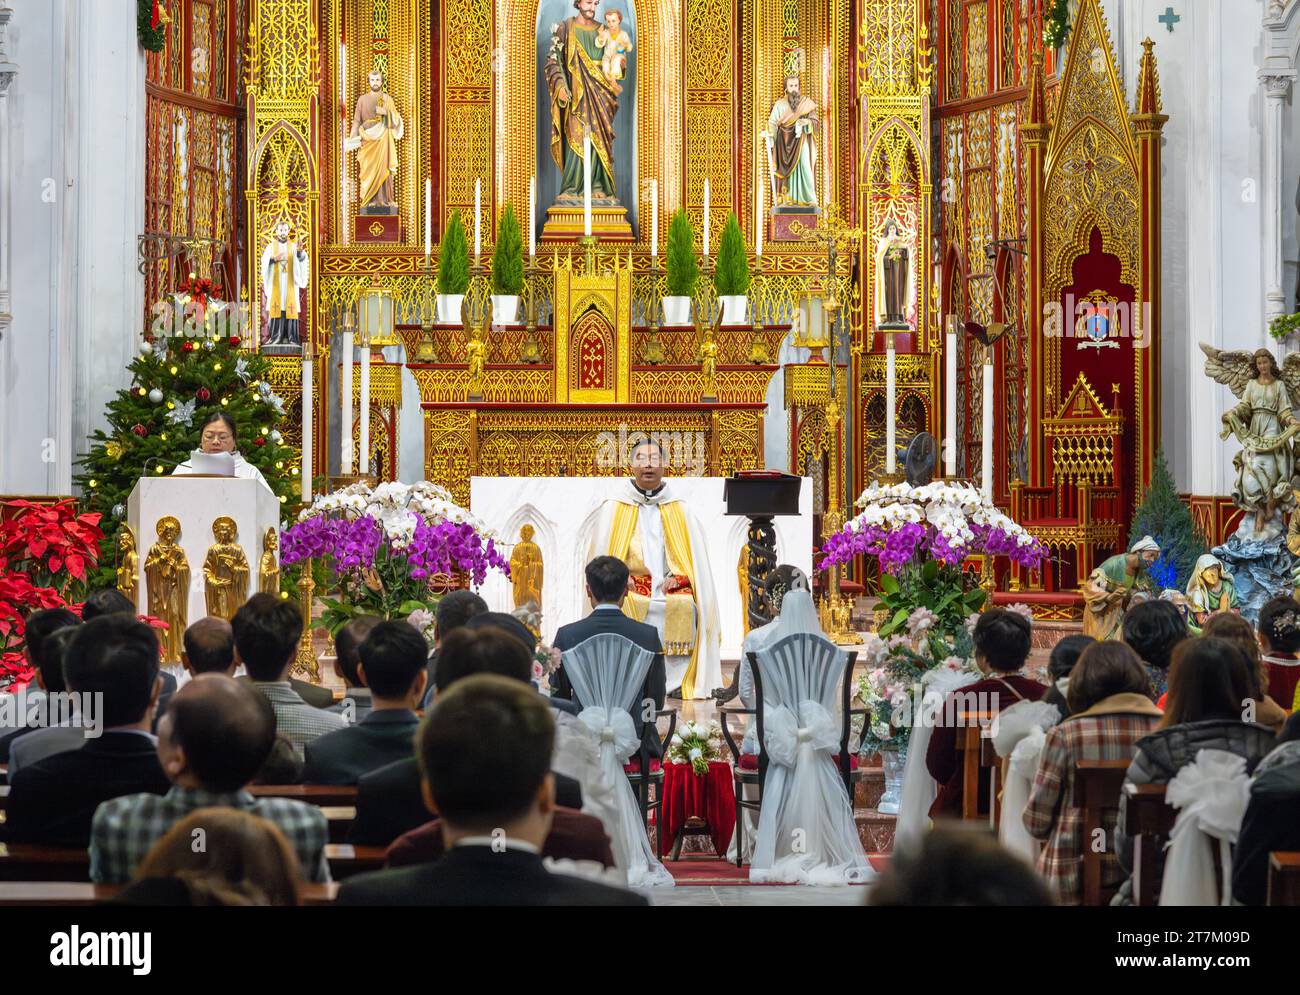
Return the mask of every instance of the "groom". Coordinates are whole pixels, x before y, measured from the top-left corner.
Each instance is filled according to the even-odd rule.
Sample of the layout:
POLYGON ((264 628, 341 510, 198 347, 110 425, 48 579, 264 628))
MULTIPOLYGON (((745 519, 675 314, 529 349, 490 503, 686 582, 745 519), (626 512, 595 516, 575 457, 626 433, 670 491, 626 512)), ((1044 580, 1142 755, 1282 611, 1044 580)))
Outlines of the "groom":
POLYGON ((720 625, 704 533, 698 521, 664 481, 665 452, 658 442, 651 440, 638 444, 631 452, 632 479, 621 484, 613 497, 602 504, 592 544, 586 553, 589 562, 599 556, 613 556, 627 564, 631 577, 624 609, 631 617, 658 629, 666 659, 667 685, 670 698, 703 699, 721 682, 720 649, 720 625))

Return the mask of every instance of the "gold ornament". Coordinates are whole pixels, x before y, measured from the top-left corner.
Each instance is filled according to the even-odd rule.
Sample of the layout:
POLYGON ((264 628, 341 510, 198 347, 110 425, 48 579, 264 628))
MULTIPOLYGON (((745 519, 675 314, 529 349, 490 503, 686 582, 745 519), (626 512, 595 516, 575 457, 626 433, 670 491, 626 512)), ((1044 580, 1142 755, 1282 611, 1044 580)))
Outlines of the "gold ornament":
POLYGON ((137 586, 139 567, 139 561, 134 534, 128 525, 123 525, 120 530, 118 540, 119 562, 116 573, 117 589, 135 605, 137 597, 137 586))
POLYGON ((263 550, 260 563, 259 576, 259 592, 277 594, 280 589, 280 582, 279 565, 277 553, 278 547, 278 532, 273 526, 266 530, 263 541, 263 550))
POLYGON ((168 629, 160 635, 163 664, 180 663, 183 633, 187 626, 190 579, 190 568, 184 551, 177 543, 181 530, 179 521, 174 516, 165 516, 157 521, 156 530, 159 541, 152 545, 147 556, 144 569, 147 582, 148 614, 167 623, 168 629))
POLYGON ((122 443, 116 440, 109 440, 105 445, 105 452, 108 457, 115 461, 120 460, 124 452, 124 447, 122 443))
POLYGON ((247 598, 250 568, 242 548, 236 543, 237 529, 235 521, 227 516, 222 516, 213 521, 212 530, 216 543, 209 547, 204 564, 206 612, 211 616, 230 620, 247 598))

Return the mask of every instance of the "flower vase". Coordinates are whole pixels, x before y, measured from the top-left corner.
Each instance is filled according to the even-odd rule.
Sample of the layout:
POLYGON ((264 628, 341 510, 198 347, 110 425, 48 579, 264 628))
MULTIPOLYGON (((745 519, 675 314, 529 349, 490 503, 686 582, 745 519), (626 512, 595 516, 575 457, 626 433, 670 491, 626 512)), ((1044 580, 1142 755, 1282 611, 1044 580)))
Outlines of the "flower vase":
POLYGON ((884 773, 885 789, 876 807, 880 814, 895 815, 899 814, 901 803, 901 794, 906 756, 906 749, 885 749, 880 751, 884 773))

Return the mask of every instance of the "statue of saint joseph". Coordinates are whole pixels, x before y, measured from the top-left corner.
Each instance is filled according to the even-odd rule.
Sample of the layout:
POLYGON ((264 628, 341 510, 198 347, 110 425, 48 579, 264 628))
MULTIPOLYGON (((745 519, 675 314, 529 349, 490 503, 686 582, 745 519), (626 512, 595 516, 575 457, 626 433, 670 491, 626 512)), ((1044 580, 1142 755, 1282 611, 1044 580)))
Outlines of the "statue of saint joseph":
POLYGON ((593 156, 591 179, 593 203, 605 205, 617 204, 613 159, 614 123, 622 87, 618 81, 607 77, 602 66, 604 39, 596 37, 601 26, 595 18, 597 0, 573 0, 578 14, 553 26, 551 47, 543 69, 550 100, 552 157, 562 173, 558 203, 581 203, 583 198, 583 165, 584 133, 589 131, 593 156))

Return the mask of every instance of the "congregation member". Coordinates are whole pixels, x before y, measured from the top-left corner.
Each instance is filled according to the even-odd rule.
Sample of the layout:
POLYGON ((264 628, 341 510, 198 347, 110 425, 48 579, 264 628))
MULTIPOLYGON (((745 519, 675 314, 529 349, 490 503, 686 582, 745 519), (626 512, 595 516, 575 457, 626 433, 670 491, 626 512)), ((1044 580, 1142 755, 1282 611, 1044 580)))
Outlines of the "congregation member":
MULTIPOLYGON (((537 637, 520 618, 513 614, 489 611, 475 615, 466 622, 464 627, 472 631, 487 627, 494 627, 512 636, 524 645, 528 652, 530 663, 529 683, 536 688, 537 684, 534 676, 536 669, 533 665, 536 655, 538 641, 537 637)), ((577 716, 579 709, 571 699, 549 696, 547 701, 555 710, 577 716)))
POLYGON ((1025 862, 1001 846, 981 827, 972 827, 957 823, 944 823, 926 834, 916 847, 909 847, 891 856, 880 876, 868 890, 866 904, 878 908, 956 906, 960 907, 1051 906, 1052 898, 1043 882, 1025 862))
MULTIPOLYGON (((652 703, 656 710, 663 709, 666 696, 666 667, 659 632, 653 625, 637 621, 623 612, 623 605, 628 593, 629 567, 614 556, 600 556, 590 560, 585 569, 586 592, 592 611, 585 619, 560 626, 551 645, 562 653, 598 634, 609 633, 620 635, 654 654, 639 700, 644 706, 652 703)), ((650 759, 650 770, 658 769, 662 758, 662 744, 655 722, 644 720, 644 708, 637 708, 632 715, 642 742, 642 750, 650 759)), ((551 679, 552 697, 574 700, 580 710, 583 703, 577 701, 561 662, 551 679)))
POLYGON ((217 673, 233 677, 237 668, 233 632, 230 622, 217 617, 207 616, 191 624, 183 635, 182 664, 191 678, 204 673, 217 673))
POLYGON ((63 662, 79 627, 69 626, 50 633, 43 641, 41 649, 42 664, 36 675, 44 693, 37 707, 41 709, 38 714, 45 723, 43 727, 28 727, 26 735, 15 738, 10 749, 8 774, 12 778, 21 770, 46 757, 81 747, 85 742, 85 732, 76 713, 76 699, 65 696, 66 686, 63 675, 63 662))
MULTIPOLYGON (((356 812, 349 838, 354 844, 389 845, 400 836, 428 822, 429 816, 421 786, 421 775, 416 755, 408 757, 363 775, 358 781, 356 812)), ((464 678, 483 673, 490 673, 530 684, 531 658, 525 646, 507 631, 491 626, 476 629, 464 624, 453 631, 441 642, 435 679, 439 695, 464 678)), ((582 808, 582 793, 577 781, 556 774, 557 802, 573 810, 582 808)))
POLYGON ((282 831, 271 821, 240 809, 200 808, 174 824, 152 848, 137 868, 133 880, 108 902, 114 905, 192 907, 206 906, 237 907, 284 907, 301 905, 299 865, 293 849, 282 831), (207 845, 196 848, 192 842, 200 831, 207 845))
MULTIPOLYGON (((1024 670, 1031 648, 1031 629, 1029 620, 1017 612, 994 608, 981 613, 972 633, 976 664, 987 677, 956 690, 945 699, 942 713, 933 729, 926 756, 926 768, 939 787, 930 811, 931 818, 961 817, 963 804, 962 766, 957 744, 965 719, 962 713, 969 705, 995 714, 1022 700, 1038 701, 1048 689, 1025 675, 1024 670)), ((988 794, 988 769, 980 768, 980 806, 985 808, 988 794)))
POLYGON ((415 708, 424 695, 428 646, 419 631, 405 621, 380 621, 371 628, 359 650, 358 680, 371 692, 372 706, 359 721, 315 739, 306 745, 303 780, 310 784, 351 785, 367 773, 412 755, 414 735, 419 721, 415 708))
POLYGON ((343 714, 350 711, 350 721, 355 724, 363 721, 373 706, 372 693, 358 673, 360 659, 359 648, 374 627, 382 620, 378 616, 362 615, 351 620, 342 627, 334 638, 335 650, 334 672, 344 683, 345 691, 343 700, 331 706, 329 710, 343 714))
POLYGON ((0 825, 0 837, 7 841, 84 848, 89 842, 92 816, 102 801, 140 792, 162 795, 169 787, 157 756, 155 738, 150 732, 161 686, 159 674, 159 643, 151 627, 128 614, 108 614, 77 627, 63 664, 67 690, 93 698, 98 715, 80 714, 89 732, 99 731, 80 746, 42 759, 12 775, 5 822, 0 825))
POLYGON ((1262 905, 1266 903, 1270 855, 1275 852, 1300 852, 1300 712, 1286 722, 1275 747, 1257 766, 1250 786, 1250 796, 1233 853, 1233 898, 1243 905, 1262 905))
MULTIPOLYGON (((1066 700, 1068 716, 1046 732, 1036 776, 1022 817, 1026 830, 1032 837, 1047 842, 1038 858, 1038 870, 1061 905, 1081 904, 1084 847, 1092 842, 1083 838, 1083 812, 1074 773, 1080 762, 1130 760, 1137 741, 1155 728, 1162 714, 1149 697, 1149 674, 1136 653, 1125 642, 1094 642, 1085 649, 1071 671, 1066 700)), ((1104 888, 1114 888, 1124 876, 1112 848, 1108 847, 1101 860, 1101 883, 1104 888)), ((1117 817, 1114 809, 1103 813, 1103 828, 1109 841, 1117 817)))
MULTIPOLYGON (((116 588, 112 586, 89 594, 81 608, 81 620, 86 622, 108 615, 126 615, 139 618, 136 605, 116 588)), ((160 666, 159 675, 162 681, 162 685, 155 711, 156 715, 160 714, 165 710, 167 703, 178 687, 177 677, 168 671, 167 666, 160 666)))
POLYGON ((456 590, 448 593, 439 600, 434 614, 434 634, 435 646, 429 657, 427 688, 422 707, 426 709, 431 705, 436 685, 435 672, 439 645, 450 633, 463 626, 474 616, 488 612, 488 604, 477 594, 468 590, 456 590))
MULTIPOLYGON (((1186 765, 1194 761, 1202 749, 1222 750, 1244 758, 1249 772, 1277 744, 1273 731, 1259 724, 1242 720, 1243 703, 1251 701, 1257 689, 1251 660, 1239 646, 1226 640, 1204 636, 1181 643, 1174 653, 1169 676, 1169 692, 1163 717, 1155 731, 1139 740, 1123 784, 1167 784, 1186 765)), ((1133 841, 1127 832, 1125 810, 1121 808, 1115 831, 1116 855, 1126 875, 1132 874, 1133 841)), ((1132 903, 1132 876, 1128 877, 1122 884, 1112 904, 1126 905, 1132 903)), ((1156 880, 1163 874, 1164 853, 1156 853, 1156 880)))
MULTIPOLYGON (((1250 659, 1254 678, 1256 710, 1255 721, 1280 733, 1289 715, 1268 692, 1269 674, 1255 630, 1244 617, 1234 612, 1218 612, 1209 616, 1201 630, 1203 636, 1225 639, 1240 647, 1250 659)), ((1158 703, 1162 709, 1165 703, 1163 699, 1158 703)))
POLYGON ((1062 637, 1051 650, 1047 667, 1049 683, 1048 688, 1041 700, 1056 707, 1063 718, 1069 715, 1068 694, 1069 680, 1074 667, 1085 650, 1096 642, 1093 637, 1079 634, 1062 637))
POLYGON ((1172 603, 1164 600, 1154 599, 1136 604, 1125 613, 1122 623, 1122 638, 1137 654, 1147 669, 1150 681, 1152 701, 1157 701, 1166 693, 1171 656, 1178 645, 1191 637, 1183 617, 1172 603))
POLYGON ((322 735, 345 727, 347 723, 342 716, 310 705, 290 686, 289 673, 295 660, 303 625, 301 612, 295 603, 267 593, 259 593, 252 596, 235 614, 232 625, 237 655, 245 667, 252 686, 270 702, 275 714, 277 730, 288 738, 296 753, 302 758, 306 743, 322 735))
POLYGON ((128 881, 151 848, 175 823, 199 809, 218 807, 245 810, 275 823, 294 847, 303 875, 314 881, 330 880, 323 850, 327 841, 327 822, 320 808, 297 800, 275 797, 255 798, 245 789, 267 759, 274 741, 276 717, 268 700, 256 690, 222 675, 208 674, 194 679, 178 692, 159 724, 157 755, 170 786, 165 794, 135 794, 108 800, 95 811, 89 842, 91 879, 102 884, 128 881))
POLYGON ((446 852, 438 860, 354 876, 342 883, 336 903, 343 906, 571 906, 646 905, 646 900, 635 893, 579 877, 548 870, 540 854, 555 815, 555 784, 550 768, 555 722, 545 701, 523 682, 492 674, 476 674, 443 691, 420 727, 417 743, 423 789, 431 809, 438 811, 446 852))
POLYGON ((1283 708, 1292 710, 1296 709, 1297 686, 1300 682, 1300 605, 1292 597, 1280 596, 1268 601, 1260 611, 1257 628, 1259 641, 1267 671, 1267 692, 1283 708))
MULTIPOLYGON (((47 637, 57 630, 78 625, 80 621, 74 613, 64 608, 37 610, 27 617, 23 636, 24 656, 36 674, 25 690, 27 708, 37 707, 43 709, 47 691, 62 689, 61 665, 46 671, 43 665, 43 645, 47 637), (48 686, 52 680, 57 686, 53 688, 48 686)), ((9 762, 10 745, 17 738, 39 727, 22 724, 17 725, 0 727, 0 764, 9 762)))

